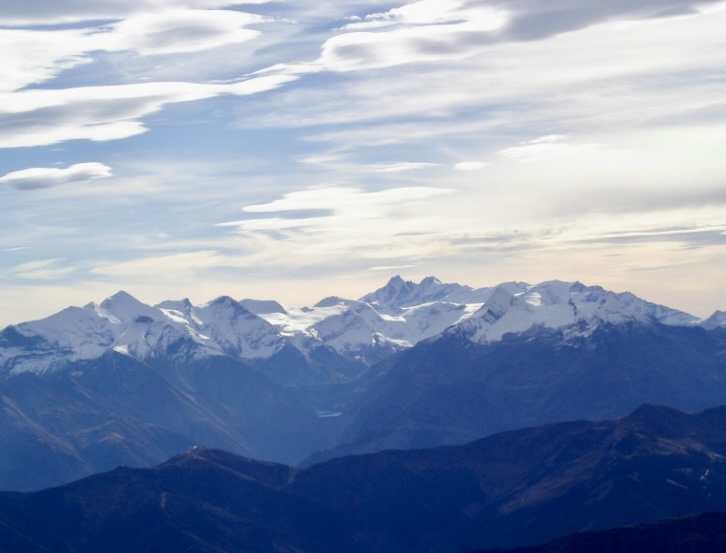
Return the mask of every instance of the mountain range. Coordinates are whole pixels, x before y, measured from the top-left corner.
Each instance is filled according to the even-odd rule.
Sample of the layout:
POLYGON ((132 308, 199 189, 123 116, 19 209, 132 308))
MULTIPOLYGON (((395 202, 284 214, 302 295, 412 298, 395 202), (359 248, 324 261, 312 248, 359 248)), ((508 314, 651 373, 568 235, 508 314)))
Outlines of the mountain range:
POLYGON ((383 287, 355 301, 331 296, 308 308, 291 308, 278 302, 221 297, 198 307, 183 299, 148 306, 122 291, 98 304, 68 308, 45 319, 9 326, 0 332, 0 490, 36 490, 120 466, 151 466, 196 445, 285 464, 312 463, 343 455, 464 443, 501 431, 575 419, 594 420, 625 415, 646 401, 693 412, 723 404, 726 396, 726 314, 718 311, 702 320, 682 312, 596 286, 553 281, 532 285, 515 281, 485 288, 443 283, 431 276, 416 284, 395 276, 383 287))
MULTIPOLYGON (((389 553, 460 552, 486 548, 530 546, 575 532, 600 530, 711 511, 726 511, 726 406, 690 415, 664 406, 644 405, 627 416, 612 420, 566 422, 501 433, 462 445, 341 457, 303 468, 252 460, 217 450, 192 448, 151 469, 120 468, 52 489, 32 493, 0 492, 0 551, 36 553, 55 551, 97 552, 146 551, 244 552, 389 553)), ((724 520, 717 514, 682 523, 675 535, 683 541, 701 525, 724 520)), ((713 528, 700 528, 697 535, 714 543, 724 535, 713 528)))

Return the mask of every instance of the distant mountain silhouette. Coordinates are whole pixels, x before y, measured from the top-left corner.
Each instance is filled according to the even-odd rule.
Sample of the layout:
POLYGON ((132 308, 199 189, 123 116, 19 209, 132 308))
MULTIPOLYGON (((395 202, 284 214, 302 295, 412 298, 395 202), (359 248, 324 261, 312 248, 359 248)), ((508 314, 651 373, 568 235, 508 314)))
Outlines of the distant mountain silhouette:
POLYGON ((193 448, 152 469, 121 468, 56 488, 30 493, 0 492, 0 551, 26 552, 69 551, 77 552, 180 551, 226 552, 405 553, 444 552, 532 545, 583 530, 598 530, 704 512, 726 511, 726 406, 690 415, 665 407, 646 404, 628 416, 610 421, 561 423, 498 434, 464 445, 422 450, 397 451, 338 458, 303 469, 250 460, 217 450, 193 448))

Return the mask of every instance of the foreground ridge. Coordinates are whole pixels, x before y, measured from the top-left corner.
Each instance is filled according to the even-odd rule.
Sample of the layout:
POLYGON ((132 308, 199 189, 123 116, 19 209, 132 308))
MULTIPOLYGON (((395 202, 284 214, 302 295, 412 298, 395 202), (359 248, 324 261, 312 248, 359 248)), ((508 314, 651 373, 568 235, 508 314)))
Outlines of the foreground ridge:
POLYGON ((499 434, 464 445, 423 450, 395 451, 340 458, 303 469, 251 460, 217 450, 192 448, 149 470, 121 468, 56 488, 28 494, 0 493, 0 549, 36 552, 69 548, 79 552, 153 551, 185 550, 238 552, 255 551, 422 553, 426 551, 458 551, 537 544, 584 529, 599 530, 704 512, 726 510, 726 406, 691 415, 663 406, 644 405, 629 416, 609 421, 560 423, 499 434))
POLYGON ((578 533, 554 540, 542 545, 504 550, 496 549, 469 553, 609 553, 613 551, 636 551, 640 553, 720 553, 726 549, 726 512, 710 512, 678 518, 671 518, 648 524, 641 524, 597 532, 578 533))

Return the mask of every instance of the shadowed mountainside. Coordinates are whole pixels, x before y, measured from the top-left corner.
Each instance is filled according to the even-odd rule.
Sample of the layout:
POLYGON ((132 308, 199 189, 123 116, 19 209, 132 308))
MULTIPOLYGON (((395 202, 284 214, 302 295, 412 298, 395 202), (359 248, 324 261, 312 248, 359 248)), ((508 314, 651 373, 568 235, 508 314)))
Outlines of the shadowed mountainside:
POLYGON ((668 408, 646 404, 627 417, 609 421, 560 423, 494 435, 466 445, 423 450, 393 451, 335 459, 303 469, 249 460, 216 450, 192 449, 150 469, 121 468, 43 492, 0 494, 0 550, 36 552, 67 550, 90 552, 189 550, 211 552, 274 551, 380 553, 446 552, 536 544, 578 531, 603 529, 703 512, 726 510, 726 406, 690 415, 668 408))
POLYGON ((537 546, 504 550, 499 549, 482 551, 476 553, 610 553, 618 551, 622 552, 653 553, 721 553, 726 550, 726 512, 713 512, 672 519, 668 519, 649 524, 641 524, 598 532, 577 533, 537 546))

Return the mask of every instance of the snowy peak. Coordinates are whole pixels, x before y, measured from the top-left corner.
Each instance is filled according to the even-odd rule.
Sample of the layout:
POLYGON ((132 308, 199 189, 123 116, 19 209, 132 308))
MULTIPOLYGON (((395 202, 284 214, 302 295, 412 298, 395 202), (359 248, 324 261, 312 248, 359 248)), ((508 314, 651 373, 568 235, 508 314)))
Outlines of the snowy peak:
POLYGON ((360 299, 374 306, 384 308, 394 308, 403 306, 414 294, 418 286, 411 281, 405 281, 398 275, 389 280, 385 286, 368 295, 360 299))
POLYGON ((380 310, 404 308, 436 301, 446 301, 454 303, 475 303, 477 298, 488 289, 475 290, 470 287, 458 284, 446 284, 433 277, 427 277, 417 284, 411 281, 405 281, 399 276, 395 276, 383 287, 365 296, 359 300, 367 303, 380 310))
POLYGON ((314 305, 312 309, 319 308, 324 308, 333 307, 337 305, 341 305, 345 304, 345 300, 343 298, 336 296, 330 296, 321 300, 314 305))
POLYGON ((182 324, 192 328, 197 328, 203 324, 196 314, 196 310, 189 300, 185 299, 177 301, 168 300, 156 305, 155 308, 161 311, 165 317, 176 323, 182 324))
POLYGON ((212 341, 226 354, 236 357, 249 359, 269 357, 284 346, 284 341, 275 327, 263 318, 246 309, 242 304, 227 296, 222 296, 201 307, 196 312, 206 339, 212 341))
POLYGON ((726 329, 726 312, 717 310, 709 317, 699 322, 700 326, 707 330, 714 330, 718 328, 726 329))
POLYGON ((11 336, 8 347, 0 348, 0 368, 9 363, 15 373, 28 371, 41 372, 78 360, 100 357, 114 342, 114 335, 110 322, 83 308, 69 307, 49 317, 9 327, 2 333, 11 336))
POLYGON ((126 321, 140 317, 148 317, 155 318, 159 316, 158 310, 143 303, 124 291, 123 290, 106 299, 98 306, 92 304, 99 315, 110 320, 111 322, 126 321))
POLYGON ((526 332, 536 327, 562 329, 566 338, 588 335, 603 324, 620 325, 635 322, 642 324, 656 323, 678 326, 689 326, 695 324, 696 319, 690 315, 642 300, 629 293, 619 294, 607 291, 599 286, 586 286, 578 282, 548 281, 517 292, 503 285, 496 287, 480 309, 469 319, 462 322, 457 328, 464 331, 474 342, 485 343, 500 340, 505 334, 526 332))
POLYGON ((488 317, 493 321, 498 320, 514 306, 516 302, 514 294, 504 286, 497 286, 494 289, 482 308, 481 308, 488 317))

